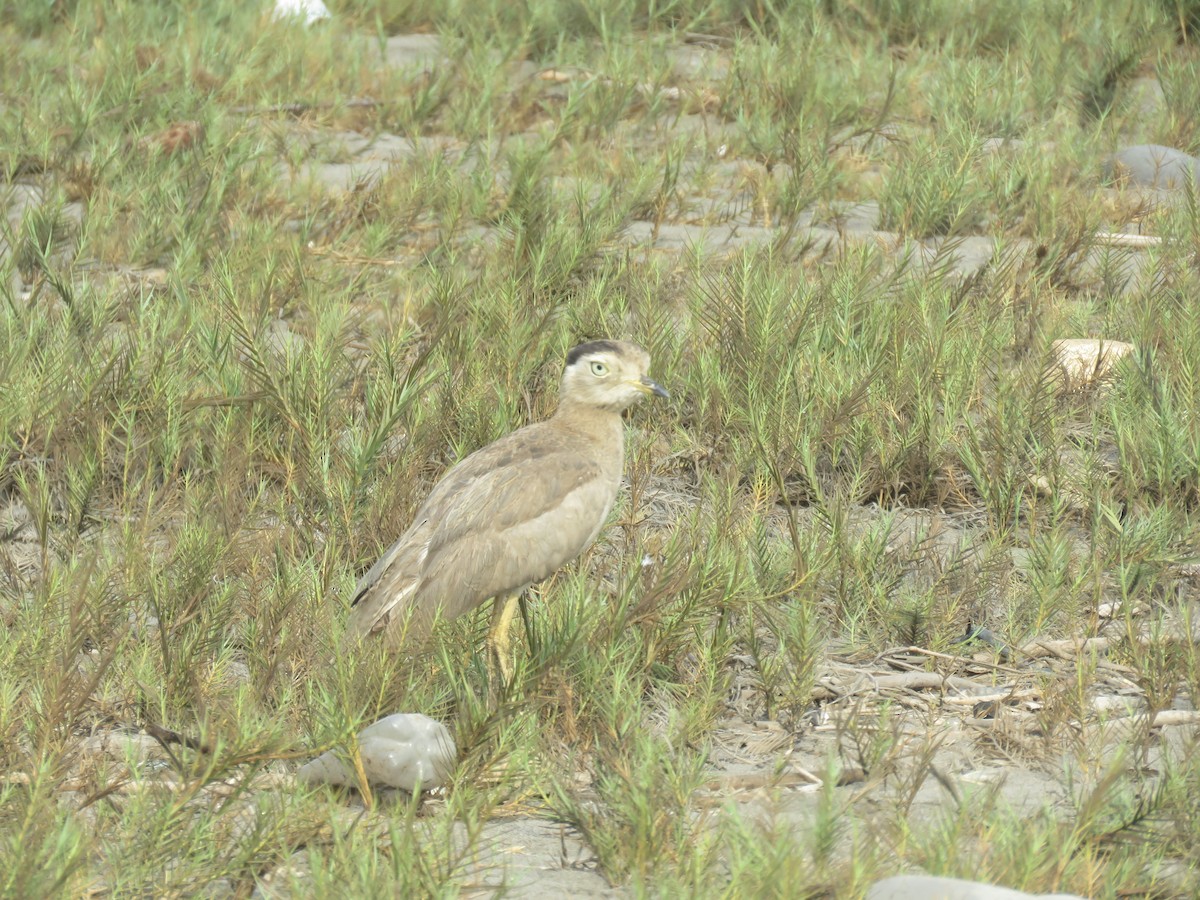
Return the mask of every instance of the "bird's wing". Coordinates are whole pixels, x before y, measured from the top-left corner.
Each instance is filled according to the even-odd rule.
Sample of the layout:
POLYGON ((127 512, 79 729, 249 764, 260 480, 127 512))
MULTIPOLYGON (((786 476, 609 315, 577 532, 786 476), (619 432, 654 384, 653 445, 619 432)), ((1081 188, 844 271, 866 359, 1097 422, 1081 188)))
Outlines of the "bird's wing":
POLYGON ((570 436, 535 425, 513 433, 475 453, 450 470, 425 501, 409 530, 391 547, 359 583, 351 619, 351 629, 362 635, 382 630, 397 631, 396 642, 406 634, 427 633, 437 617, 452 618, 468 611, 490 597, 510 592, 549 575, 586 548, 602 526, 615 497, 620 471, 619 448, 615 465, 570 436))
MULTIPOLYGON (((353 600, 348 629, 360 638, 380 631, 393 622, 392 612, 399 606, 402 610, 411 605, 410 601, 420 583, 420 574, 428 548, 428 524, 419 520, 391 546, 359 581, 353 600)), ((401 630, 410 627, 418 631, 427 631, 433 624, 432 620, 427 623, 420 621, 405 621, 396 624, 401 630)), ((410 615, 410 619, 421 619, 410 615)))

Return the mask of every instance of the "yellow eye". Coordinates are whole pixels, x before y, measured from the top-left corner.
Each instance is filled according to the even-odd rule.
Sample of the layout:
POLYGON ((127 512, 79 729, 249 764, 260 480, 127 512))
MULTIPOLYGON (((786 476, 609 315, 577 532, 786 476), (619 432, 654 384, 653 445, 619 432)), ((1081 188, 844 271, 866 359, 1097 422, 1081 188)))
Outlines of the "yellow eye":
POLYGON ((591 370, 594 376, 601 377, 606 375, 608 371, 607 367, 604 363, 597 361, 593 361, 591 364, 591 370))

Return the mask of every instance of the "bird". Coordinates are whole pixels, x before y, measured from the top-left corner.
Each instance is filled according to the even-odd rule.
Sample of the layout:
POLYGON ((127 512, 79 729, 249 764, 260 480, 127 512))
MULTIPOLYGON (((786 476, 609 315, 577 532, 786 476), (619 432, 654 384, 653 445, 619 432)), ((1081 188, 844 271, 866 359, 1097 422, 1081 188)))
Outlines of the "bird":
POLYGON ((427 639, 437 622, 457 618, 494 599, 487 644, 489 674, 500 687, 511 683, 509 628, 520 597, 530 585, 540 582, 584 552, 598 536, 617 498, 623 470, 624 445, 623 412, 648 394, 669 400, 668 390, 649 377, 650 355, 637 344, 612 340, 594 340, 574 346, 567 354, 556 409, 551 418, 524 426, 475 451, 452 467, 431 490, 408 528, 360 579, 353 597, 347 631, 359 641, 382 639, 393 652, 427 639))

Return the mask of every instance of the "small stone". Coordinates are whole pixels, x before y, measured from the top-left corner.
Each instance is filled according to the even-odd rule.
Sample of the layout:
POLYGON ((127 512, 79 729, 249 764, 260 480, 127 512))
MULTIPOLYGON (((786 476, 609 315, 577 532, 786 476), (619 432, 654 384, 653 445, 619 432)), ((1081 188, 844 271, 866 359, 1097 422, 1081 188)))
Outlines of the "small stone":
MULTIPOLYGON (((362 730, 357 737, 360 758, 368 783, 412 791, 417 787, 425 791, 445 784, 454 766, 457 750, 449 731, 439 722, 419 713, 398 713, 386 717, 362 730)), ((296 778, 302 782, 353 786, 357 783, 354 773, 338 753, 329 751, 297 769, 296 778)))

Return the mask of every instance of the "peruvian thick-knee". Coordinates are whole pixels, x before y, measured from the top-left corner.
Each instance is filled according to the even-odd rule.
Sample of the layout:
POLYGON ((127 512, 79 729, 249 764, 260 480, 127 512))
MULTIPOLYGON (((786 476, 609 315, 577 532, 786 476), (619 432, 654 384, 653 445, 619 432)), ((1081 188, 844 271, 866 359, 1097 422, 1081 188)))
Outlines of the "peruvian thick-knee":
POLYGON ((395 649, 427 638, 437 620, 457 618, 494 597, 497 603, 488 643, 506 680, 509 674, 505 659, 513 599, 581 554, 597 537, 615 502, 623 471, 624 441, 621 413, 647 393, 667 398, 667 391, 648 376, 649 355, 632 343, 601 340, 575 346, 567 355, 556 412, 549 419, 522 428, 475 452, 449 470, 422 505, 409 528, 359 581, 348 629, 361 638, 380 637, 395 649))

